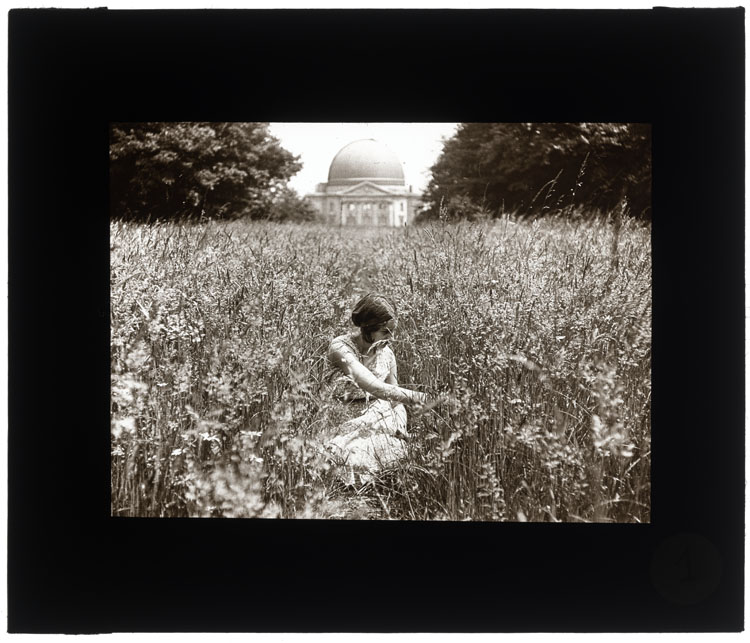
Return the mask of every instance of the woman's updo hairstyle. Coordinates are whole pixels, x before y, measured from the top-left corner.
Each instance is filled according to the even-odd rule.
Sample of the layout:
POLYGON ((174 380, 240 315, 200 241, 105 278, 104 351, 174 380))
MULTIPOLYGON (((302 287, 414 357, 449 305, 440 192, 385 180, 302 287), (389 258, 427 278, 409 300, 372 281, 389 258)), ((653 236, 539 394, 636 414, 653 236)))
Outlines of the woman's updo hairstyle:
POLYGON ((368 293, 357 302, 352 312, 351 319, 354 325, 361 328, 366 341, 371 341, 371 333, 377 330, 379 326, 392 319, 396 322, 397 316, 396 307, 392 300, 382 295, 372 293, 368 293))

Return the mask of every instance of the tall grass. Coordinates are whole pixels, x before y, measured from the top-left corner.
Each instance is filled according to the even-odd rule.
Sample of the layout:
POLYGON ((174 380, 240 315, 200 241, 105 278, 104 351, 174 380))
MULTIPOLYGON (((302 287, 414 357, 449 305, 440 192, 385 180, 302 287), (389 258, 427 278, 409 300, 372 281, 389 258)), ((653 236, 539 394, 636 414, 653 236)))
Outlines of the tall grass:
POLYGON ((631 220, 561 217, 525 222, 508 217, 494 223, 438 224, 408 229, 358 229, 243 222, 142 226, 117 222, 111 225, 112 513, 118 516, 353 517, 409 519, 648 522, 650 518, 650 371, 651 293, 650 229, 631 220), (370 289, 389 293, 399 304, 399 330, 394 344, 401 384, 441 396, 441 404, 410 412, 409 455, 358 493, 342 488, 318 446, 346 416, 346 410, 328 398, 322 380, 328 341, 349 328, 349 313, 356 298, 370 289))

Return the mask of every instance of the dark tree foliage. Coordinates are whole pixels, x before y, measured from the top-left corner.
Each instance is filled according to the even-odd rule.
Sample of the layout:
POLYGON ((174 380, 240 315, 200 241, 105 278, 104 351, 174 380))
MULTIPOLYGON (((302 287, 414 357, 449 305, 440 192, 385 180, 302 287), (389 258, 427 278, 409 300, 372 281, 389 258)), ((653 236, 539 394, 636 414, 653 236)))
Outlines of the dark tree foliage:
POLYGON ((297 158, 280 146, 279 141, 269 134, 267 123, 153 123, 120 123, 112 125, 110 143, 110 183, 111 215, 116 218, 143 220, 187 218, 233 218, 241 216, 260 218, 269 216, 274 193, 285 187, 288 179, 302 167, 297 158))
POLYGON ((267 219, 274 221, 314 222, 319 220, 317 211, 306 201, 298 195, 296 191, 288 187, 284 187, 274 192, 267 219))
POLYGON ((464 123, 446 143, 442 154, 432 169, 432 179, 425 192, 426 218, 441 216, 451 217, 462 217, 468 203, 469 218, 484 213, 493 216, 509 211, 521 214, 537 214, 579 208, 590 210, 610 210, 625 201, 631 216, 650 218, 651 184, 651 133, 649 124, 593 123, 464 123))

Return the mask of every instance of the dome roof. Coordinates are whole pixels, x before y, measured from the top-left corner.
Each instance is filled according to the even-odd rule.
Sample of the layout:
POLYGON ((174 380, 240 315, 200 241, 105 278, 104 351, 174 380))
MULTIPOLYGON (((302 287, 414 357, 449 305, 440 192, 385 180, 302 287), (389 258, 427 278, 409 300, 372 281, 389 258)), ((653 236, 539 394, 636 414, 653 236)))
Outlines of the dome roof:
POLYGON ((373 139, 361 139, 348 144, 337 153, 330 165, 328 176, 328 184, 352 184, 367 180, 376 183, 392 185, 404 185, 405 181, 402 166, 397 156, 385 145, 373 139))

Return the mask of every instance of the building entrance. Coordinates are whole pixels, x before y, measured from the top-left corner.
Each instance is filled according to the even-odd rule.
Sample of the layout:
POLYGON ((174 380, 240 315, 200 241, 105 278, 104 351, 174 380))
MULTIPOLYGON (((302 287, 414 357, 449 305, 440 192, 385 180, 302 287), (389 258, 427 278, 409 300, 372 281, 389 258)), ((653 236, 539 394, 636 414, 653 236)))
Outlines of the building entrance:
POLYGON ((385 200, 377 201, 344 201, 342 204, 342 212, 341 223, 344 225, 361 225, 386 226, 390 225, 391 213, 391 203, 385 200))

